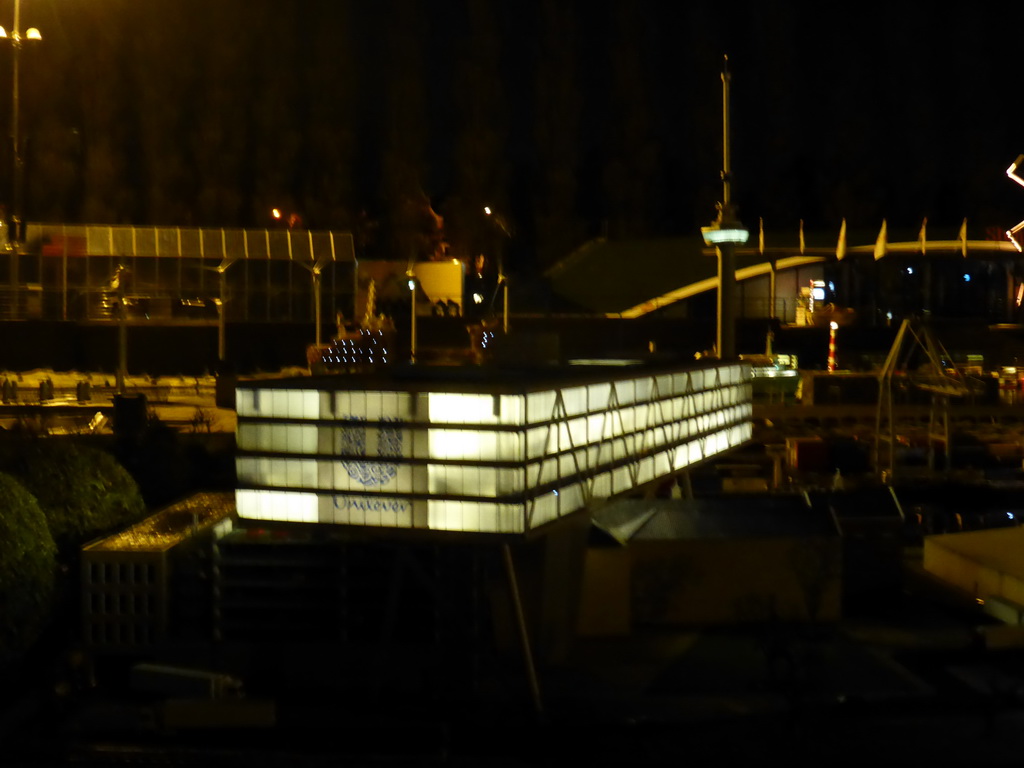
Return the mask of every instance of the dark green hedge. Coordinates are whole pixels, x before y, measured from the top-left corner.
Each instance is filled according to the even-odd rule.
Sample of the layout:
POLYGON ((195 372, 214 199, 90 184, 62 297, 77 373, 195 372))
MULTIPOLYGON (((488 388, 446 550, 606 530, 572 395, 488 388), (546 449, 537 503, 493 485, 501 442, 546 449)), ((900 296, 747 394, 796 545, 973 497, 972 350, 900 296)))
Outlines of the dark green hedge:
POLYGON ((49 617, 54 592, 56 569, 56 547, 43 513, 32 494, 11 475, 0 473, 0 666, 10 663, 30 646, 49 617))
POLYGON ((146 509, 136 481, 113 456, 101 449, 58 439, 42 439, 27 445, 23 454, 15 463, 15 473, 28 490, 35 496, 45 516, 54 539, 61 551, 75 550, 83 543, 97 536, 131 524, 145 516, 146 509))

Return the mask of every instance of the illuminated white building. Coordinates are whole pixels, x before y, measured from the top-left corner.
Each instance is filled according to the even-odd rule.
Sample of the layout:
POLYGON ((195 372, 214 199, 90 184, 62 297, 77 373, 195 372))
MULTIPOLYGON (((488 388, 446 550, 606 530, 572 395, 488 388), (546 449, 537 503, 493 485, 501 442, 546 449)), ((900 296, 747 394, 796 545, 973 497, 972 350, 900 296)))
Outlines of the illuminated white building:
POLYGON ((594 500, 622 494, 683 470, 750 440, 752 432, 750 366, 740 362, 716 362, 692 367, 593 366, 524 371, 478 368, 408 368, 381 376, 366 374, 245 381, 237 385, 237 510, 242 519, 452 531, 524 534, 589 506, 594 500))

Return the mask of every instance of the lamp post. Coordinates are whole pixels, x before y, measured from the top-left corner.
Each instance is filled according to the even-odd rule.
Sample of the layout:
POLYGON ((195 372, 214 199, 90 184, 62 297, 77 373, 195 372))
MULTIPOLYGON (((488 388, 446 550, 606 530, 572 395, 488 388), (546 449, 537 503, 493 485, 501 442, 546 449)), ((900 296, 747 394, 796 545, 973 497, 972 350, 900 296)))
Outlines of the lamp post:
POLYGON ((224 255, 220 264, 215 269, 218 279, 219 296, 214 301, 218 315, 218 362, 220 369, 224 370, 226 359, 226 316, 228 296, 226 272, 235 262, 237 258, 227 256, 223 229, 221 235, 221 248, 224 255))
POLYGON ((717 204, 718 216, 710 226, 701 228, 706 245, 715 247, 718 260, 718 277, 719 283, 717 307, 717 329, 716 348, 719 359, 729 359, 736 356, 735 339, 736 316, 735 245, 747 242, 749 233, 740 222, 731 200, 731 180, 729 130, 729 85, 731 76, 728 70, 727 56, 721 77, 723 85, 723 168, 721 174, 723 185, 723 199, 717 204))
MULTIPOLYGON (((508 334, 509 324, 508 279, 504 272, 503 265, 504 243, 498 245, 498 267, 497 286, 502 292, 503 322, 502 327, 503 333, 508 334)), ((484 206, 484 212, 495 224, 499 228, 506 239, 511 239, 511 232, 507 222, 504 217, 497 213, 489 206, 484 206)))
POLYGON ((315 324, 314 339, 315 346, 319 349, 322 344, 322 325, 321 321, 322 307, 321 274, 321 268, 316 264, 311 270, 314 298, 314 320, 315 324))
POLYGON ((218 364, 223 367, 226 360, 226 306, 227 294, 226 287, 227 283, 226 278, 226 267, 222 267, 217 269, 218 275, 219 296, 215 300, 218 316, 218 364))
POLYGON ((414 272, 410 266, 407 272, 407 282, 411 297, 411 318, 410 341, 410 363, 414 364, 416 360, 417 328, 417 280, 414 272))
POLYGON ((116 384, 117 394, 123 396, 126 392, 127 362, 128 330, 127 323, 126 270, 123 265, 118 265, 110 285, 116 292, 116 300, 118 327, 118 361, 116 375, 116 384))
POLYGON ((12 199, 12 241, 15 245, 15 252, 21 240, 23 176, 24 172, 24 162, 21 151, 20 128, 20 53, 24 41, 38 41, 42 39, 39 30, 33 27, 27 29, 23 36, 20 26, 20 8, 21 0, 14 0, 13 26, 10 34, 0 26, 0 38, 10 40, 13 54, 12 75, 12 102, 11 125, 13 178, 12 199))
POLYGON ((836 348, 836 339, 838 324, 836 321, 831 321, 830 325, 829 344, 828 348, 827 369, 829 373, 833 373, 837 369, 836 348))

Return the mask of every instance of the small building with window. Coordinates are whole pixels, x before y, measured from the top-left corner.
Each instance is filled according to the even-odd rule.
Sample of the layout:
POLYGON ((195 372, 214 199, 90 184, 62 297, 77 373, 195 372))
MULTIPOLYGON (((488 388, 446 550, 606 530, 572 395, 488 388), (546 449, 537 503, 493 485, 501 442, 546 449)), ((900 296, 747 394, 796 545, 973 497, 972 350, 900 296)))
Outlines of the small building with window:
POLYGON ((211 540, 231 528, 234 500, 231 494, 204 492, 167 507, 126 529, 86 545, 81 551, 83 640, 92 649, 105 652, 133 652, 174 641, 187 639, 208 640, 212 631, 214 600, 211 560, 211 540))

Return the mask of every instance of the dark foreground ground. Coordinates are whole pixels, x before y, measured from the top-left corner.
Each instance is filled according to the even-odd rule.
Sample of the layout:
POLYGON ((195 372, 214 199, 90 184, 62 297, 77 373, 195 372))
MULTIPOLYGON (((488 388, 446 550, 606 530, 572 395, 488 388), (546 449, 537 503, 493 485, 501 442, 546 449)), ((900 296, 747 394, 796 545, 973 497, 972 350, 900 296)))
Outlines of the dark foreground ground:
POLYGON ((830 627, 780 626, 697 632, 637 629, 630 637, 578 641, 563 663, 540 669, 540 712, 535 705, 518 659, 488 660, 470 690, 442 677, 413 693, 403 687, 298 683, 275 690, 276 729, 199 730, 161 728, 152 721, 152 704, 94 688, 63 699, 38 680, 11 695, 0 718, 0 766, 202 766, 469 765, 664 765, 685 763, 703 765, 871 765, 875 764, 1018 765, 1024 726, 1024 650, 986 650, 977 630, 985 617, 936 591, 910 558, 906 588, 854 604, 843 622, 830 627))

